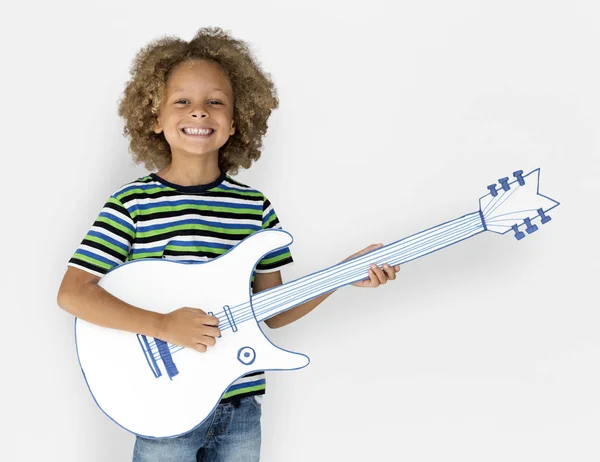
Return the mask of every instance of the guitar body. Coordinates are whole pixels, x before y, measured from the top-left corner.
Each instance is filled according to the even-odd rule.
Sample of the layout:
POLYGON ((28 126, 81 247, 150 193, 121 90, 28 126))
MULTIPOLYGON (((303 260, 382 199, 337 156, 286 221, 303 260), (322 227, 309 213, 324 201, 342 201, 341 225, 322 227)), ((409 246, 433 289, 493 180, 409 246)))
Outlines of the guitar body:
POLYGON ((278 348, 265 337, 256 319, 237 323, 235 318, 254 311, 235 309, 244 304, 251 306, 251 276, 256 265, 264 255, 290 244, 292 240, 290 233, 275 229, 258 231, 246 238, 224 255, 208 262, 184 262, 154 259, 133 260, 118 266, 101 278, 98 284, 113 295, 132 305, 161 313, 167 313, 185 306, 198 308, 210 313, 222 312, 227 306, 227 318, 232 320, 228 329, 223 330, 216 346, 203 353, 187 348, 175 349, 174 353, 161 354, 153 339, 123 331, 105 328, 77 319, 75 329, 78 358, 88 386, 98 406, 115 422, 131 432, 148 437, 176 436, 188 432, 203 422, 216 406, 229 386, 241 376, 255 371, 299 369, 310 363, 307 356, 278 348))

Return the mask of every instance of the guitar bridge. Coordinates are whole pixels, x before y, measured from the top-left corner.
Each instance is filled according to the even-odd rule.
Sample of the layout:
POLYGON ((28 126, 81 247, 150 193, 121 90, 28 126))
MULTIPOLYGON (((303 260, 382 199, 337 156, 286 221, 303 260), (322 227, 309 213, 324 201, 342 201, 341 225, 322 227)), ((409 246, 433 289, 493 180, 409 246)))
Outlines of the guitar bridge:
POLYGON ((137 337, 148 364, 155 378, 159 378, 162 374, 157 362, 157 359, 162 360, 167 376, 171 379, 179 373, 179 372, 172 358, 170 347, 167 343, 159 339, 154 339, 150 341, 148 339, 145 335, 137 334, 137 337))

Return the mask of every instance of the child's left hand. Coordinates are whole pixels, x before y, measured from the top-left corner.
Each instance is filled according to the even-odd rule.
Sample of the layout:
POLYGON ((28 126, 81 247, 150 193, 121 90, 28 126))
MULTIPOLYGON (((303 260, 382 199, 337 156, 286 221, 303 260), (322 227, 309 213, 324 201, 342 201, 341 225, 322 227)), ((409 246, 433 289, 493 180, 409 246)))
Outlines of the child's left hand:
MULTIPOLYGON (((391 265, 385 264, 381 268, 374 264, 372 264, 368 272, 369 276, 368 278, 358 281, 351 285, 358 287, 376 288, 390 280, 396 279, 396 274, 400 269, 399 265, 392 267, 391 265)), ((372 244, 364 249, 348 257, 343 262, 353 258, 373 251, 383 246, 383 244, 372 244)))

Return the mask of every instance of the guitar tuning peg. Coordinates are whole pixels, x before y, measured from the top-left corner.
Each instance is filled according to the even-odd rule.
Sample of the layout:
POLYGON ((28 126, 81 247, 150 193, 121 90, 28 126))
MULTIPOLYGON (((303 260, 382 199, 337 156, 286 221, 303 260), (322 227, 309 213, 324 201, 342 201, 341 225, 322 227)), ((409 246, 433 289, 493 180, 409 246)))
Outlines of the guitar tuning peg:
POLYGON ((551 217, 550 217, 546 215, 545 214, 542 208, 537 209, 537 211, 541 219, 541 223, 544 224, 551 220, 551 217))
POLYGON ((510 186, 508 184, 508 177, 505 177, 498 180, 501 185, 502 185, 502 189, 505 191, 509 191, 510 190, 510 186))
POLYGON ((531 219, 530 218, 526 218, 525 217, 524 222, 526 225, 527 226, 525 230, 528 234, 530 234, 538 230, 538 229, 537 225, 533 224, 532 226, 531 221, 531 219))
POLYGON ((522 176, 523 170, 519 170, 514 172, 513 171, 513 175, 517 180, 519 184, 519 185, 523 186, 525 183, 525 182, 522 176))
POLYGON ((515 233, 514 237, 518 240, 520 240, 525 237, 525 234, 521 231, 518 230, 518 226, 515 224, 516 225, 512 225, 512 228, 515 233))
POLYGON ((492 185, 487 186, 487 189, 489 189, 492 196, 495 197, 498 195, 495 184, 490 184, 492 185))

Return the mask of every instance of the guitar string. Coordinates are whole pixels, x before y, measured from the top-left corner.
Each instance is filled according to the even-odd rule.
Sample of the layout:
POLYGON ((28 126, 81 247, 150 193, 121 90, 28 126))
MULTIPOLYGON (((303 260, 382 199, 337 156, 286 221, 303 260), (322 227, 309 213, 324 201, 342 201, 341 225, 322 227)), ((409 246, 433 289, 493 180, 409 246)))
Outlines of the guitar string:
MULTIPOLYGON (((255 315, 262 315, 272 309, 269 303, 274 306, 280 305, 282 300, 287 300, 290 298, 296 298, 299 291, 302 296, 307 291, 296 290, 292 292, 286 292, 286 297, 276 297, 269 302, 263 304, 263 308, 256 312, 255 315)), ((483 215, 490 214, 504 203, 515 192, 517 188, 513 188, 509 196, 504 198, 506 191, 505 191, 500 195, 491 200, 484 208, 482 212, 483 215), (494 207, 489 212, 488 211, 489 207, 494 207)), ((239 318, 239 314, 245 314, 249 311, 252 312, 250 305, 251 304, 247 302, 235 307, 231 310, 232 315, 237 314, 238 316, 238 322, 244 322, 254 317, 254 315, 247 317, 239 318)), ((381 260, 386 255, 393 255, 397 252, 399 257, 404 252, 413 247, 420 241, 417 239, 412 246, 406 246, 403 250, 397 249, 394 251, 379 255, 381 260)), ((335 278, 337 275, 335 273, 324 280, 316 287, 319 289, 332 283, 333 282, 337 282, 335 278)), ((434 234, 434 239, 429 239, 422 243, 422 246, 439 241, 439 233, 436 237, 434 234)), ((415 255, 427 250, 428 248, 424 249, 418 249, 411 254, 407 254, 404 258, 415 255)), ((337 279, 344 279, 344 275, 347 278, 354 275, 357 271, 351 272, 345 271, 347 272, 337 279)), ((223 312, 223 313, 217 316, 220 326, 226 317, 223 312)), ((307 290, 312 292, 315 288, 309 285, 307 290)), ((356 264, 352 266, 345 269, 347 270, 351 270, 355 268, 356 264)), ((177 348, 177 345, 172 345, 168 348, 174 349, 177 348)), ((229 328, 225 326, 222 330, 226 330, 229 328)), ((474 216, 472 221, 476 221, 474 216)), ((460 235, 460 226, 458 229, 460 235)), ((363 269, 358 271, 362 273, 363 269)), ((433 247, 431 244, 429 248, 433 247)), ((486 222, 490 222, 487 219, 486 222)), ((181 346, 180 349, 184 349, 181 346)))
MULTIPOLYGON (((482 212, 484 216, 489 213, 490 214, 499 207, 510 198, 510 197, 518 188, 512 189, 510 194, 506 195, 503 191, 503 194, 497 197, 493 200, 488 203, 482 212), (486 210, 493 206, 492 210, 486 210), (508 197, 504 197, 505 195, 508 197)), ((319 289, 340 279, 346 279, 350 277, 355 275, 356 271, 350 272, 347 270, 354 269, 355 265, 351 267, 346 268, 345 275, 343 270, 341 276, 336 279, 332 276, 330 276, 317 286, 319 289)), ((239 305, 232 310, 232 315, 234 311, 238 314, 248 312, 252 312, 250 305, 247 301, 246 303, 239 305)), ((268 304, 264 304, 264 307, 259 311, 255 314, 263 314, 272 309, 268 304)), ((428 248, 425 249, 419 249, 411 254, 410 253, 405 256, 406 257, 418 254, 424 251, 428 250, 428 248)), ((271 300, 271 305, 277 305, 285 298, 281 297, 279 299, 271 300)), ((238 321, 240 323, 250 319, 254 318, 254 314, 249 317, 245 318, 239 318, 238 321)), ((400 251, 398 250, 398 256, 402 255, 402 252, 406 252, 411 246, 408 246, 400 251)), ((429 239, 429 241, 425 242, 424 245, 430 244, 432 240, 433 241, 439 241, 438 236, 433 239, 429 239)), ((299 295, 296 293, 291 293, 291 299, 296 297, 299 295)), ((221 316, 218 316, 219 322, 224 321, 226 316, 221 320, 221 316)), ((388 255, 394 255, 395 251, 393 252, 387 252, 388 255)), ((499 221, 495 219, 493 220, 486 220, 486 222, 499 221)), ((315 287, 311 287, 308 291, 313 291, 315 287)), ((381 253, 380 259, 386 255, 381 253)), ((504 225, 498 225, 496 226, 511 227, 504 225)), ((176 345, 172 345, 171 348, 176 348, 176 345)), ((471 229, 472 230, 477 229, 477 226, 471 229)), ((429 246, 434 248, 436 244, 429 246)), ((363 272, 363 270, 359 270, 359 274, 363 272)), ((528 211, 532 211, 535 209, 528 209, 528 211)), ((499 216, 507 215, 508 214, 503 214, 499 216)), ((508 219, 506 220, 500 220, 503 221, 509 221, 508 219)), ((289 296, 287 296, 286 299, 290 298, 289 296)), ((304 293, 300 290, 301 294, 304 293)), ((295 292, 299 292, 297 289, 295 292)), ((181 346, 180 349, 184 349, 181 346)), ((410 261, 409 259, 405 261, 410 261)), ((225 331, 227 328, 225 326, 225 331)), ((417 240, 414 244, 416 244, 417 240)), ((371 257, 374 255, 370 255, 371 257)), ((457 233, 460 234, 460 232, 457 233)))
MULTIPOLYGON (((389 256, 400 257, 408 258, 421 253, 429 249, 438 245, 441 240, 443 246, 445 237, 448 243, 456 240, 452 238, 447 240, 447 236, 461 234, 467 235, 481 226, 480 218, 478 215, 468 214, 461 218, 465 219, 462 225, 451 227, 440 234, 439 229, 428 233, 430 236, 433 232, 433 237, 429 236, 413 236, 412 242, 404 242, 407 238, 397 242, 393 249, 391 244, 388 247, 388 251, 379 255, 379 259, 383 261, 389 260, 389 256), (480 223, 476 226, 469 226, 476 222, 480 223), (411 252, 409 251, 416 247, 415 251, 411 252)), ((318 288, 336 283, 341 279, 362 275, 364 269, 355 270, 361 264, 357 261, 351 266, 338 273, 334 273, 317 286, 318 288)), ((236 319, 238 323, 244 322, 250 319, 254 318, 250 304, 247 302, 230 309, 238 315, 236 319), (240 314, 246 315, 249 314, 250 316, 239 317, 240 314)), ((298 292, 302 293, 314 290, 314 284, 307 288, 302 287, 289 295, 286 290, 285 297, 279 297, 268 302, 272 305, 279 305, 285 302, 298 296, 298 292)), ((271 309, 269 305, 265 305, 257 314, 263 314, 271 309)), ((363 256, 372 259, 374 253, 370 253, 363 256)), ((226 316, 218 316, 220 321, 225 321, 226 316)), ((178 347, 171 344, 170 348, 174 349, 178 347)), ((226 326, 221 330, 226 330, 230 328, 226 326)), ((444 225, 438 225, 439 228, 444 225)))
MULTIPOLYGON (((537 209, 522 209, 522 210, 511 212, 506 213, 498 215, 494 218, 490 220, 486 220, 487 223, 493 223, 499 219, 496 217, 500 217, 515 214, 519 214, 525 212, 537 212, 537 209)), ((505 219, 500 219, 500 221, 516 221, 516 219, 514 218, 509 218, 505 219)))
MULTIPOLYGON (((443 239, 463 232, 474 223, 480 221, 477 215, 467 218, 461 226, 453 228, 451 227, 440 233, 441 229, 427 235, 417 236, 409 241, 405 239, 394 244, 388 245, 385 252, 377 251, 367 254, 355 259, 355 262, 350 266, 345 267, 346 271, 361 268, 365 260, 370 259, 371 261, 374 253, 379 253, 379 260, 389 259, 389 256, 399 256, 407 252, 416 248, 415 252, 406 254, 409 256, 420 253, 430 248, 432 244, 436 245, 443 239)), ((332 270, 329 268, 321 271, 310 276, 298 279, 296 282, 292 281, 286 284, 286 293, 293 289, 293 285, 301 284, 302 286, 313 280, 319 279, 319 273, 332 270)), ((337 273, 321 280, 328 282, 337 276, 337 273)), ((237 307, 230 308, 233 314, 239 314, 237 307)), ((453 238, 447 241, 456 240, 453 238)), ((294 296, 295 292, 290 294, 294 296)), ((474 227, 475 229, 481 225, 474 227)), ((222 320, 225 320, 224 315, 222 320)))
MULTIPOLYGON (((498 203, 490 210, 487 210, 484 212, 490 215, 507 201, 520 187, 519 185, 519 187, 511 188, 509 192, 503 190, 503 193, 497 196, 496 198, 498 203)), ((494 201, 490 201, 490 205, 492 202, 494 201)))
MULTIPOLYGON (((492 224, 499 227, 511 228, 513 227, 509 225, 495 224, 499 221, 516 221, 513 219, 499 219, 499 217, 527 212, 537 211, 537 209, 524 209, 517 211, 509 212, 498 215, 491 219, 485 219, 486 223, 492 224)), ((494 203, 493 199, 488 206, 484 207, 484 217, 486 213, 490 215, 509 199, 515 191, 516 192, 522 185, 518 185, 512 189, 511 187, 510 194, 506 194, 507 192, 503 190, 502 194, 496 197, 496 199, 506 196, 503 200, 495 205, 492 210, 486 211, 489 206, 494 203)))
POLYGON ((494 205, 502 198, 505 193, 504 189, 501 194, 494 197, 493 195, 492 198, 489 202, 481 211, 484 216, 488 213, 488 208, 494 205))
MULTIPOLYGON (((245 303, 232 308, 232 315, 237 314, 237 322, 241 323, 253 318, 252 311, 249 303, 245 303), (240 314, 250 314, 250 316, 239 317, 240 314)), ((282 300, 286 301, 291 298, 295 298, 299 295, 296 293, 287 293, 285 298, 280 297, 279 299, 271 300, 271 305, 275 306, 279 306, 282 304, 282 300)), ((388 255, 395 255, 397 252, 399 257, 403 252, 405 252, 419 242, 418 238, 412 246, 408 246, 402 249, 396 249, 396 251, 391 252, 387 252, 388 255)), ((330 285, 332 282, 337 282, 335 278, 334 280, 332 275, 324 280, 325 281, 316 288, 320 289, 324 286, 330 285)), ((255 313, 257 316, 265 313, 272 309, 269 304, 265 304, 264 307, 255 313)), ((433 242, 439 241, 440 234, 436 234, 433 239, 429 239, 425 242, 422 243, 422 247, 433 242)), ((337 280, 346 278, 354 275, 356 272, 352 273, 348 273, 346 270, 346 274, 342 273, 337 279, 337 280)), ((497 202, 502 199, 504 194, 499 197, 495 198, 497 201, 491 201, 485 208, 484 206, 484 211, 491 206, 495 202, 497 202)), ((428 249, 428 247, 424 249, 418 249, 414 252, 405 256, 406 257, 413 255, 418 254, 428 249)), ((222 321, 225 321, 226 316, 218 316, 219 321, 220 325, 222 321)), ((311 292, 316 289, 313 286, 308 287, 308 291, 311 292)), ((168 348, 175 349, 178 347, 176 345, 172 345, 168 348)), ((474 216, 472 221, 477 221, 478 217, 474 216)), ((307 290, 303 290, 305 291, 299 291, 302 296, 307 290)), ((495 209, 501 205, 501 204, 494 204, 497 205, 493 208, 495 209)), ((461 227, 456 227, 459 231, 458 234, 460 234, 461 227)), ((221 330, 226 330, 231 327, 226 327, 221 330)), ((380 259, 386 256, 385 255, 380 255, 380 259)), ((363 269, 358 272, 362 273, 363 269)), ((508 198, 504 198, 503 202, 508 198)), ((373 255, 368 255, 372 258, 373 255)), ((450 232, 446 232, 447 235, 450 232)), ((184 349, 181 346, 180 349, 184 349)), ((443 226, 442 224, 438 226, 443 226)), ((431 244, 429 248, 432 247, 431 244)), ((299 292, 298 290, 294 292, 299 292)), ((347 270, 350 268, 346 268, 347 270)), ((328 291, 322 292, 324 293, 328 291)), ((476 229, 477 227, 473 228, 476 229)), ((469 223, 469 221, 466 222, 469 223)))
POLYGON ((500 217, 515 214, 519 214, 525 212, 530 212, 537 211, 537 209, 524 209, 517 211, 509 212, 498 215, 490 219, 486 217, 486 213, 489 216, 509 199, 522 185, 518 185, 515 187, 511 188, 509 195, 504 189, 502 193, 497 196, 486 206, 482 212, 484 215, 486 223, 501 227, 511 228, 512 226, 503 225, 499 224, 494 224, 498 221, 514 221, 514 219, 509 219, 499 220, 498 217, 500 217), (486 210, 491 207, 493 208, 490 210, 486 210))
MULTIPOLYGON (((239 308, 236 310, 237 314, 249 314, 251 311, 249 302, 235 307, 234 308, 239 308)), ((256 316, 266 313, 272 309, 271 305, 265 304, 260 311, 255 312, 256 316)), ((495 219, 491 220, 487 219, 485 223, 490 223, 500 221, 514 221, 514 219, 495 219)), ((250 316, 240 318, 239 315, 237 322, 240 323, 244 322, 253 318, 254 314, 250 316)), ((271 304, 274 306, 280 306, 282 299, 276 299, 271 301, 271 304)), ((517 212, 512 212, 500 215, 498 216, 510 215, 508 214, 518 213, 526 211, 534 211, 537 209, 527 209, 517 212)), ((176 351, 183 349, 183 347, 179 347, 175 345, 171 345, 170 348, 176 351)), ((327 283, 336 282, 337 281, 326 280, 326 284, 322 284, 318 288, 329 285, 327 283)), ((302 291, 300 294, 295 293, 290 296, 286 298, 294 298, 298 296, 298 295, 303 295, 302 291)), ((407 255, 407 257, 413 255, 417 254, 425 250, 417 250, 417 251, 407 255)), ((307 288, 307 291, 312 292, 316 289, 312 286, 307 288)), ((495 226, 510 228, 512 226, 496 224, 495 226)), ((340 279, 345 279, 349 274, 342 274, 340 279)), ((494 211, 495 210, 502 204, 498 204, 494 207, 494 211)), ((484 210, 488 208, 493 203, 491 202, 484 209, 484 210)), ((225 321, 225 315, 222 320, 220 316, 219 318, 220 321, 225 321)), ((225 326, 222 330, 226 330, 230 328, 225 326)), ((503 202, 509 198, 504 198, 503 202)), ((403 262, 411 261, 407 259, 403 262)), ((477 229, 476 227, 471 230, 477 229)), ((490 214, 493 210, 489 212, 490 214)), ((322 293, 328 292, 327 291, 322 293)), ((502 198, 502 196, 499 197, 502 198)), ((233 308, 232 312, 233 314, 233 308)))
MULTIPOLYGON (((361 257, 361 261, 356 262, 351 265, 342 267, 325 278, 320 277, 319 273, 327 272, 331 271, 331 267, 295 281, 286 284, 285 293, 284 297, 279 296, 279 294, 269 294, 264 300, 260 297, 262 303, 271 303, 280 304, 289 300, 297 297, 299 293, 303 293, 310 290, 315 287, 314 280, 321 284, 316 286, 330 285, 341 278, 358 275, 364 272, 364 261, 373 260, 374 251, 361 257)), ((436 234, 433 238, 423 239, 418 239, 414 242, 410 242, 408 246, 402 242, 388 246, 384 253, 381 248, 377 258, 382 261, 388 261, 411 250, 416 246, 418 248, 415 253, 420 253, 428 249, 431 244, 438 242, 451 233, 459 233, 465 229, 469 222, 467 222, 464 228, 458 231, 451 229, 447 230, 444 234, 436 234)), ((247 303, 233 308, 231 312, 235 315, 239 315, 244 313, 249 306, 247 303)))
MULTIPOLYGON (((286 299, 280 299, 275 302, 271 302, 265 309, 263 300, 259 300, 259 309, 256 314, 260 317, 271 310, 270 305, 277 306, 286 303, 292 299, 296 298, 325 287, 327 288, 323 293, 327 292, 335 287, 329 286, 339 286, 339 280, 345 281, 343 285, 350 284, 362 279, 367 275, 364 268, 349 272, 344 272, 337 274, 335 278, 317 283, 310 286, 306 286, 303 290, 291 295, 286 294, 286 299)), ((399 264, 403 264, 415 258, 417 258, 432 248, 442 246, 447 243, 442 241, 431 245, 427 247, 420 248, 410 252, 406 248, 394 256, 394 261, 391 262, 392 265, 399 264)), ((476 231, 480 227, 475 226, 466 229, 464 233, 458 235, 470 235, 472 231, 476 231)), ((382 258, 377 264, 389 261, 382 258)), ((447 242, 454 242, 453 238, 447 242)))
MULTIPOLYGON (((381 260, 389 259, 389 256, 399 254, 404 251, 409 250, 419 246, 424 247, 444 237, 449 233, 453 232, 457 229, 460 231, 465 228, 455 228, 448 227, 440 234, 440 229, 432 232, 422 233, 406 238, 364 255, 343 263, 338 263, 338 265, 343 267, 348 270, 362 268, 367 261, 372 260, 375 255, 381 260)), ((287 283, 286 284, 286 293, 294 289, 294 286, 303 286, 315 280, 328 280, 321 278, 321 274, 332 270, 331 267, 287 283)), ((477 221, 480 221, 478 216, 474 216, 466 219, 461 225, 466 227, 477 221)))
MULTIPOLYGON (((335 275, 335 278, 329 279, 326 283, 314 284, 309 287, 303 288, 303 291, 298 291, 290 296, 286 293, 284 297, 276 298, 267 303, 263 303, 256 312, 257 317, 269 311, 274 307, 280 306, 286 302, 302 295, 307 292, 309 293, 320 289, 325 286, 337 285, 338 280, 346 280, 350 277, 354 277, 362 274, 365 270, 357 270, 359 271, 347 272, 335 275)), ((235 308, 243 308, 237 310, 236 324, 244 322, 255 318, 249 302, 244 303, 236 306, 235 308)), ((389 255, 397 254, 397 256, 406 259, 401 262, 408 262, 412 257, 440 244, 439 242, 428 247, 422 246, 410 253, 407 248, 394 252, 388 252, 389 255)), ((457 233, 467 236, 473 231, 482 226, 472 226, 461 233, 457 233)), ((184 348, 174 345, 169 346, 173 353, 179 351, 184 348)), ((228 323, 221 326, 221 331, 229 330, 231 327, 228 323)), ((160 356, 156 350, 155 355, 155 359, 160 360, 160 356)), ((447 242, 454 242, 456 239, 448 239, 447 242)), ((423 245, 431 244, 431 239, 423 245)), ((379 259, 386 260, 383 254, 379 259)), ((442 245, 447 243, 443 241, 442 245)))
MULTIPOLYGON (((440 234, 439 230, 432 232, 420 236, 416 235, 408 242, 404 242, 407 238, 396 243, 387 245, 384 253, 381 249, 354 259, 353 263, 343 268, 347 271, 363 268, 365 262, 373 259, 374 254, 378 255, 379 259, 385 259, 418 246, 425 247, 433 242, 438 241, 454 230, 450 227, 444 234, 440 234)), ((304 286, 316 280, 320 280, 327 283, 337 277, 335 273, 325 278, 320 278, 321 273, 331 271, 330 267, 294 281, 287 282, 285 291, 289 296, 293 298, 299 290, 303 290, 304 286)), ((248 305, 239 305, 229 309, 234 316, 240 314, 240 306, 243 310, 248 305)), ((480 221, 480 217, 476 215, 467 219, 464 224, 465 227, 476 221, 480 221)), ((278 294, 268 294, 269 297, 278 297, 278 294)), ((279 297, 274 300, 279 300, 279 297)))
POLYGON ((506 191, 502 190, 501 193, 491 199, 490 201, 482 211, 483 214, 491 213, 493 212, 493 208, 496 207, 500 206, 501 204, 499 203, 506 194, 506 191))
MULTIPOLYGON (((463 224, 455 228, 451 228, 426 239, 422 237, 414 242, 409 243, 408 247, 404 242, 399 241, 394 248, 388 247, 387 251, 379 254, 379 260, 383 261, 387 261, 391 258, 408 258, 421 253, 437 245, 455 241, 453 236, 457 235, 467 235, 472 231, 482 226, 481 225, 468 227, 472 223, 480 220, 478 216, 474 216, 463 224)), ((301 295, 329 285, 336 284, 339 280, 360 275, 364 272, 364 268, 358 268, 359 265, 354 264, 351 268, 333 274, 329 277, 321 281, 321 283, 304 286, 304 281, 299 288, 291 293, 286 290, 284 296, 280 296, 270 297, 271 299, 262 300, 262 307, 256 312, 257 316, 268 312, 272 306, 279 306, 284 303, 301 295)), ((241 323, 254 318, 249 301, 231 308, 237 323, 241 323)), ((221 324, 221 331, 231 328, 225 324, 221 324)), ((169 347, 173 350, 183 348, 173 345, 169 347)), ((159 355, 154 359, 160 359, 159 355)), ((222 321, 220 315, 218 320, 222 321)))
MULTIPOLYGON (((493 199, 484 209, 484 210, 488 207, 490 207, 493 203, 499 201, 502 196, 501 194, 498 198, 498 196, 493 199)), ((222 321, 228 320, 226 315, 222 312, 219 313, 223 313, 219 316, 217 316, 221 325, 222 321)), ((233 307, 235 308, 231 309, 232 314, 239 314, 239 307, 238 309, 234 309, 238 307, 233 307)), ((473 219, 476 220, 480 217, 474 216, 473 219)), ((430 231, 430 235, 432 233, 435 233, 435 231, 430 231)), ((369 258, 372 258, 372 255, 369 255, 369 258)), ((360 262, 357 261, 356 263, 362 263, 362 261, 360 262)), ((439 225, 437 226, 441 226, 443 225, 439 225)), ((418 239, 417 241, 414 242, 418 242, 418 239)))
MULTIPOLYGON (((238 324, 255 318, 249 303, 245 301, 245 303, 237 306, 245 309, 241 310, 237 312, 243 315, 236 318, 236 324, 238 324)), ((256 313, 257 317, 271 310, 273 306, 265 305, 260 308, 256 313)), ((410 261, 409 257, 424 252, 423 248, 404 256, 405 260, 402 261, 404 262, 410 261)), ((176 345, 170 345, 171 352, 174 353, 183 349, 183 348, 176 345)), ((275 300, 270 304, 276 307, 277 306, 281 306, 281 298, 279 300, 275 300)), ((463 234, 468 236, 470 232, 482 227, 480 226, 476 226, 471 228, 468 232, 463 234)), ((311 292, 317 290, 314 286, 306 289, 304 292, 311 292)), ((221 331, 229 330, 232 326, 222 325, 221 331)), ((155 360, 161 360, 160 356, 156 350, 155 355, 155 360)), ((343 274, 338 279, 345 279, 349 276, 343 274)), ((328 284, 321 284, 316 288, 319 288, 328 284)), ((329 284, 334 283, 337 281, 330 281, 329 284)), ((447 242, 452 242, 455 240, 450 240, 447 242)), ((297 294, 292 299, 299 295, 297 294)), ((325 290, 326 293, 329 290, 325 290)), ((356 274, 360 273, 354 272, 356 274)))

